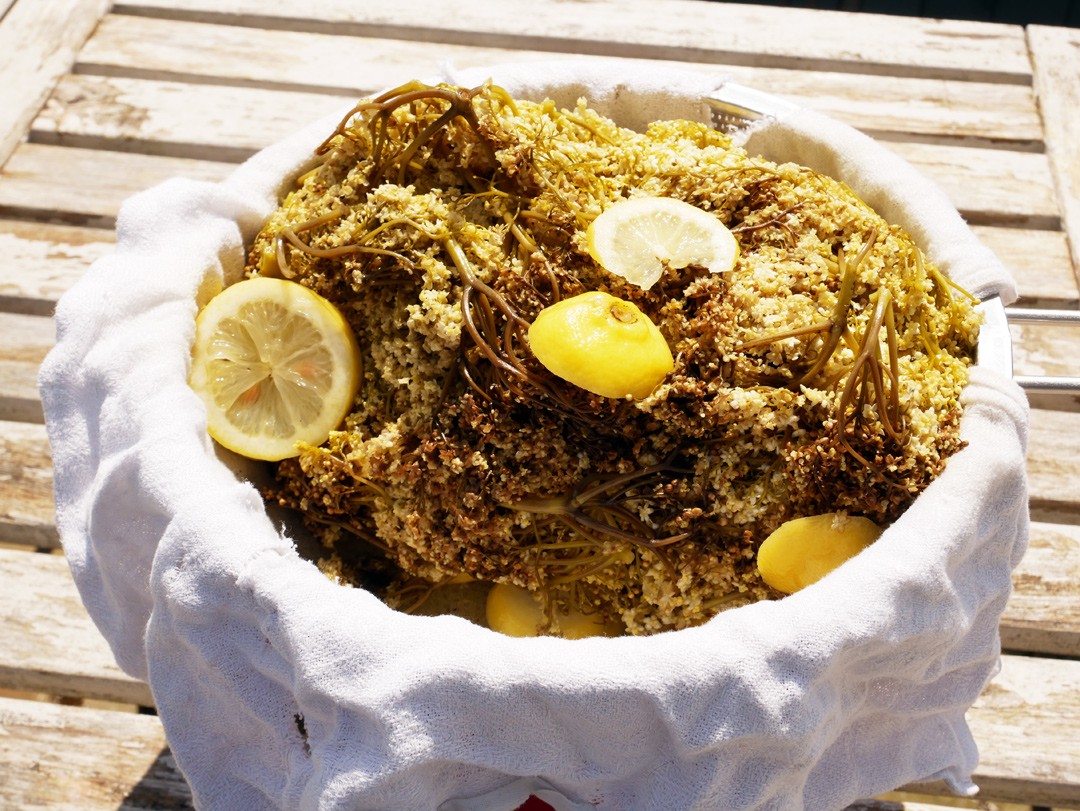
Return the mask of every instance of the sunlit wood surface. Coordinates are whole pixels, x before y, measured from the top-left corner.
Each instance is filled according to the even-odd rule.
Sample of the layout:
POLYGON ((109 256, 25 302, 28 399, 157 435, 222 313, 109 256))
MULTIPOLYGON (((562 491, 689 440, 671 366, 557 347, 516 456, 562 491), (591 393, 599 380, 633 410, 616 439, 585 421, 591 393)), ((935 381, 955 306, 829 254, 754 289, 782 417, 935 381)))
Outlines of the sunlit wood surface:
MULTIPOLYGON (((52 306, 91 261, 111 249, 116 208, 131 193, 176 174, 220 179, 238 162, 317 116, 369 91, 431 74, 447 61, 465 67, 508 61, 584 58, 676 63, 698 70, 719 70, 742 82, 820 109, 873 135, 935 179, 1018 278, 1024 307, 1080 308, 1080 31, 673 0, 473 0, 442 4, 419 0, 141 0, 8 0, 0 3, 0 474, 0 808, 93 809, 190 807, 190 795, 169 754, 148 688, 120 671, 78 599, 59 546, 52 510, 50 459, 36 387, 37 366, 53 342, 52 306)), ((1033 524, 1030 550, 1014 577, 1015 592, 1002 623, 1003 668, 969 715, 982 753, 979 800, 961 802, 932 787, 878 799, 867 807, 914 810, 957 806, 1015 811, 1080 808, 1080 400, 1071 396, 1034 396, 1029 464, 1033 524)), ((1014 324, 1015 363, 1019 375, 1080 375, 1080 327, 1014 324)))

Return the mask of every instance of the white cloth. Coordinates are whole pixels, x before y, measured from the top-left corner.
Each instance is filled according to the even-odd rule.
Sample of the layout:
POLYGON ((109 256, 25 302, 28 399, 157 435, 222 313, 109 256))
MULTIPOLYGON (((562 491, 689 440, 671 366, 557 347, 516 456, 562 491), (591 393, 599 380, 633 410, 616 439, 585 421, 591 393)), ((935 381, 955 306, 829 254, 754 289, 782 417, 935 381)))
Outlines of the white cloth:
MULTIPOLYGON (((125 671, 149 681, 173 752, 201 809, 500 810, 535 789, 559 809, 797 809, 828 810, 914 780, 944 779, 965 793, 978 755, 963 716, 999 662, 998 621, 1028 535, 1025 466, 1027 403, 1012 380, 978 369, 964 395, 963 437, 970 443, 899 521, 861 556, 797 595, 725 612, 703 627, 640 639, 510 639, 454 617, 422 618, 395 613, 365 591, 334 585, 302 558, 270 518, 255 490, 215 456, 200 402, 185 384, 197 304, 240 273, 243 245, 272 209, 279 183, 297 170, 333 123, 324 121, 259 154, 219 185, 176 179, 131 198, 119 214, 117 247, 64 296, 57 309, 58 341, 42 368, 41 387, 54 459, 58 527, 82 598, 125 671)), ((868 139, 818 115, 800 112, 756 129, 748 144, 831 171, 933 246, 934 259, 971 288, 1013 295, 1010 277, 932 186, 868 139)), ((721 84, 721 77, 656 68, 644 75, 594 62, 498 68, 455 76, 470 83, 490 75, 519 97, 551 96, 565 105, 586 94, 595 107, 636 125, 652 117, 705 117, 698 97, 721 84)))

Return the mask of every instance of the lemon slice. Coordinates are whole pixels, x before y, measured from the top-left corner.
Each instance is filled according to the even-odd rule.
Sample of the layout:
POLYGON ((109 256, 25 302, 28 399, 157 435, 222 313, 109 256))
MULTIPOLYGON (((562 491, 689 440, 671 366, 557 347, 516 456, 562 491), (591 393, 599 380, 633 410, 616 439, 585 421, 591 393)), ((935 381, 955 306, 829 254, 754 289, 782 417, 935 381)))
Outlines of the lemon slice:
POLYGON ((683 201, 664 197, 647 197, 620 201, 606 209, 593 221, 587 232, 587 248, 594 259, 607 270, 645 289, 650 288, 661 276, 666 266, 679 269, 692 264, 702 265, 715 273, 731 271, 738 257, 738 243, 731 231, 712 214, 683 201))
POLYGON ((342 315, 329 301, 300 284, 282 279, 257 277, 227 287, 204 307, 197 317, 189 385, 202 397, 207 409, 209 434, 224 447, 249 458, 275 461, 299 454, 299 444, 321 445, 352 407, 359 383, 359 353, 354 334, 342 315))

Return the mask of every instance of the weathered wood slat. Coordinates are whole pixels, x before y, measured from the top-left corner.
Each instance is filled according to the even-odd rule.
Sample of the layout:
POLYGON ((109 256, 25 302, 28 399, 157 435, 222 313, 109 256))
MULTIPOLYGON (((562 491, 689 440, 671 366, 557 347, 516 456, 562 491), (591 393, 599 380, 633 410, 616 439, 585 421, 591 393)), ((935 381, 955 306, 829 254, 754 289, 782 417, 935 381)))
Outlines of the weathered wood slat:
POLYGON ((1013 577, 1014 591, 1001 622, 1002 645, 1007 650, 1029 651, 1080 658, 1080 526, 1036 522, 1032 524, 1028 551, 1013 577))
POLYGON ((968 715, 974 737, 980 745, 981 761, 975 773, 975 782, 980 786, 982 799, 1029 803, 1033 805, 1071 807, 1080 806, 1080 737, 1076 733, 1076 721, 1080 716, 1080 661, 1004 656, 1001 671, 984 691, 968 715))
POLYGON ((993 149, 917 143, 890 142, 885 145, 909 161, 918 169, 941 186, 958 210, 972 223, 1056 229, 1060 227, 1059 211, 1054 200, 1053 181, 1046 155, 993 149))
POLYGON ((0 774, 0 807, 10 809, 47 809, 51 811, 146 811, 150 809, 192 810, 191 793, 167 748, 163 730, 156 716, 0 698, 0 774))
POLYGON ((359 4, 346 0, 327 0, 319 4, 317 18, 303 0, 274 3, 272 8, 255 0, 188 0, 180 10, 174 0, 140 0, 117 3, 113 10, 119 13, 328 33, 536 50, 831 70, 1027 83, 1031 74, 1021 28, 1003 25, 700 2, 689 0, 548 0, 540 4, 529 0, 475 0, 467 4, 435 6, 423 0, 381 0, 359 4))
MULTIPOLYGON (((218 179, 229 172, 225 160, 240 159, 234 150, 223 156, 204 144, 207 160, 58 147, 27 143, 16 151, 0 176, 0 209, 18 215, 33 212, 48 212, 82 221, 108 222, 127 195, 172 175, 182 174, 205 179, 218 179), (66 178, 65 184, 56 184, 57 175, 66 178)), ((1056 228, 1058 223, 1049 168, 1044 154, 934 145, 893 143, 890 147, 940 184, 963 215, 980 224, 1056 228)), ((110 142, 117 148, 134 147, 130 140, 118 139, 110 142)), ((152 147, 142 146, 139 151, 162 151, 162 143, 151 143, 152 147)), ((184 154, 202 153, 191 145, 184 145, 184 154)), ((192 117, 199 118, 198 110, 189 110, 192 117)))
POLYGON ((112 652, 83 607, 65 559, 60 555, 0 549, 0 582, 5 583, 0 595, 0 621, 6 629, 4 646, 0 646, 0 685, 8 689, 46 693, 59 696, 89 698, 150 706, 153 700, 147 685, 126 675, 115 663, 112 652))
MULTIPOLYGON (((1028 470, 1032 509, 1037 517, 1053 514, 1055 522, 1071 524, 1080 523, 1080 501, 1078 487, 1080 480, 1080 412, 1034 409, 1032 413, 1028 453, 1028 470)), ((1076 614, 1075 603, 1069 610, 1076 614)))
POLYGON ((1058 307, 1075 307, 1080 298, 1077 283, 1069 253, 1069 246, 1064 232, 1057 230, 1035 230, 1005 227, 973 226, 974 232, 999 258, 1015 276, 1023 302, 1030 304, 1042 304, 1058 307))
POLYGON ((72 75, 62 79, 31 128, 32 141, 72 146, 139 151, 222 161, 239 161, 295 132, 310 121, 347 110, 353 101, 340 96, 228 86, 202 85, 108 77, 72 75))
POLYGON ((55 522, 51 463, 45 425, 32 423, 0 422, 0 541, 46 548, 54 547, 59 543, 55 522))
MULTIPOLYGON (((237 160, 286 136, 312 120, 347 107, 350 100, 333 95, 221 85, 98 76, 68 76, 61 81, 31 129, 29 137, 42 143, 124 149, 130 140, 137 151, 159 152, 183 157, 237 160)), ((956 152, 949 148, 938 158, 933 147, 922 143, 916 146, 895 145, 896 150, 909 152, 917 163, 934 165, 947 178, 958 153, 967 156, 958 163, 967 171, 953 185, 959 189, 968 186, 971 165, 976 165, 993 178, 1029 177, 1035 186, 1025 195, 1012 185, 992 203, 1004 197, 1010 207, 1004 211, 1035 205, 1034 215, 1045 218, 1057 216, 1040 195, 1039 176, 1047 174, 1041 155, 1000 149, 956 152)), ((862 117, 850 111, 860 103, 849 103, 847 118, 867 130, 889 130, 896 122, 886 117, 862 117)), ((978 211, 986 206, 968 203, 978 211)), ((899 109, 900 96, 894 96, 894 101, 899 109)), ((824 107, 840 108, 836 103, 824 107)))
POLYGON ((110 230, 7 220, 0 220, 0 254, 4 259, 0 264, 0 310, 35 315, 50 315, 57 300, 82 274, 90 263, 110 250, 115 242, 114 233, 110 230))
POLYGON ((1013 342, 1013 362, 1018 375, 1040 375, 1074 377, 1080 379, 1080 357, 1067 351, 1069 346, 1075 346, 1080 339, 1080 326, 1064 324, 1058 325, 1042 325, 1012 322, 1009 327, 1013 342))
POLYGON ((43 418, 37 387, 37 370, 45 355, 54 342, 54 327, 51 319, 39 316, 5 313, 0 312, 0 335, 4 336, 0 346, 0 420, 42 422, 43 418))
POLYGON ((12 3, 3 16, 0 26, 0 77, 18 77, 18 81, 4 81, 0 86, 0 166, 4 163, 23 137, 29 124, 48 95, 54 82, 71 68, 76 53, 110 5, 109 0, 36 0, 32 3, 12 3))
MULTIPOLYGON (((444 62, 465 68, 508 62, 561 59, 617 59, 631 70, 651 67, 656 61, 498 48, 357 37, 187 22, 112 14, 107 16, 79 55, 78 72, 203 83, 240 84, 268 88, 356 96, 398 85, 409 79, 435 76, 444 62)), ((979 139, 1030 146, 1041 142, 1042 130, 1030 86, 832 72, 678 62, 665 62, 682 68, 728 74, 735 80, 804 103, 867 131, 912 134, 931 137, 979 139), (989 94, 996 100, 993 106, 985 104, 989 94)))
POLYGON ((183 176, 198 180, 219 181, 235 167, 228 163, 97 150, 65 148, 27 143, 18 148, 0 174, 0 213, 14 217, 37 216, 79 224, 110 227, 122 202, 131 195, 174 176, 183 176))
MULTIPOLYGON (((40 315, 50 315, 56 301, 82 274, 91 262, 111 250, 116 240, 112 229, 93 228, 14 220, 0 220, 0 254, 6 258, 0 265, 0 311, 40 315)), ((1059 231, 1025 230, 1005 227, 977 226, 974 231, 1001 259, 1017 278, 1024 302, 1059 307, 1075 307, 1080 299, 1064 233, 1059 231)))
POLYGON ((1075 148, 1080 132, 1080 32, 1073 29, 1030 26, 1027 33, 1034 71, 1034 86, 1038 97, 1047 139, 1046 149, 1053 174, 1065 229, 1071 239, 1073 266, 1080 274, 1080 158, 1075 148))

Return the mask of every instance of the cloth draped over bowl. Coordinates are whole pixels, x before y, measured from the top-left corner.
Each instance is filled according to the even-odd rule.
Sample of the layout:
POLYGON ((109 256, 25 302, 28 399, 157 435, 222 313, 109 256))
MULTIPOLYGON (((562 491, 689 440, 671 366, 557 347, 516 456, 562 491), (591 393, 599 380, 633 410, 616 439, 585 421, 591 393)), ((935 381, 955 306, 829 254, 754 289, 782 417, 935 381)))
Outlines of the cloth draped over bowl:
MULTIPOLYGON (((41 389, 54 460, 57 519, 62 541, 82 598, 125 671, 149 682, 172 750, 201 809, 508 809, 533 790, 559 809, 830 809, 914 781, 942 779, 967 794, 978 755, 964 717, 999 663, 998 623, 1027 538, 1026 401, 1012 379, 977 367, 964 394, 963 436, 969 444, 876 544, 817 584, 785 599, 730 610, 701 627, 642 639, 510 639, 455 617, 414 617, 395 612, 365 591, 335 585, 303 558, 250 483, 214 452, 200 400, 185 384, 198 305, 242 273, 243 247, 274 208, 281 185, 300 170, 336 121, 321 121, 255 156, 220 184, 175 179, 132 197, 119 212, 117 249, 93 265, 57 307, 58 340, 42 368, 41 389)), ((974 293, 1016 297, 1010 274, 971 232, 940 190, 873 140, 820 114, 802 109, 755 126, 745 140, 750 152, 808 165, 842 179, 888 219, 907 228, 941 268, 974 293)), ((573 105, 580 96, 627 127, 678 117, 709 121, 702 98, 724 84, 720 74, 600 61, 514 65, 447 73, 453 82, 475 85, 490 77, 517 96, 573 105)))

